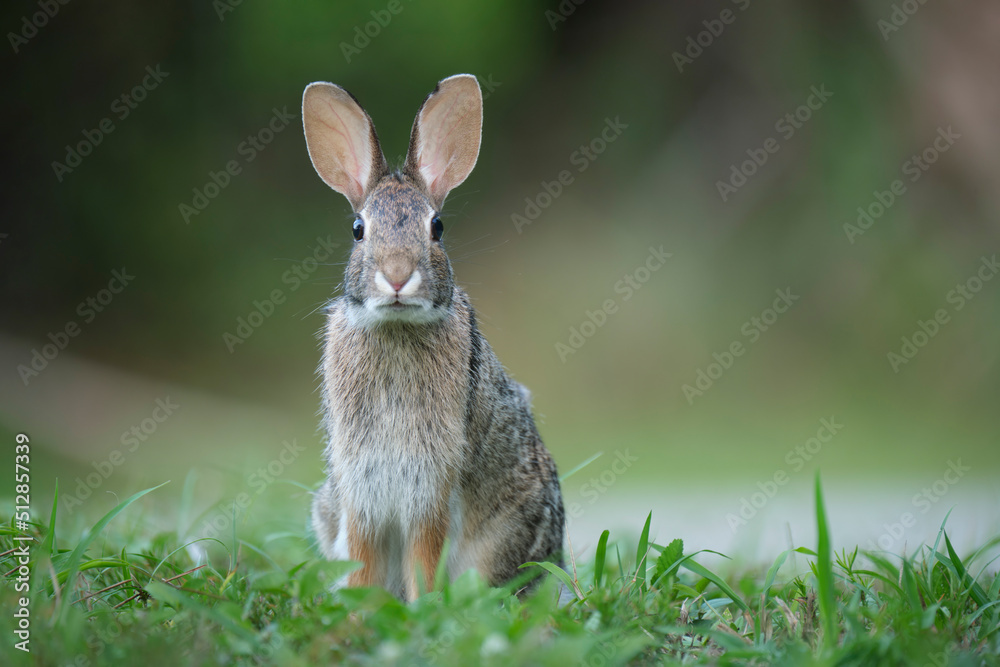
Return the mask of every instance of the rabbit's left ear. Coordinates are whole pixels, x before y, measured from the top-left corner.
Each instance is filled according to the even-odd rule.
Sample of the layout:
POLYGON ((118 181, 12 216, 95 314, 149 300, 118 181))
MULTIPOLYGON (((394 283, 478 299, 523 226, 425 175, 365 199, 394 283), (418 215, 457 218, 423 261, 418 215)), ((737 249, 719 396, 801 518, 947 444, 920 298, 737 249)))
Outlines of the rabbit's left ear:
POLYGON ((406 173, 423 184, 435 208, 440 209, 449 191, 461 184, 471 172, 476 162, 480 146, 482 126, 482 94, 476 78, 468 73, 449 77, 439 82, 435 90, 426 98, 414 122, 405 167, 406 173))

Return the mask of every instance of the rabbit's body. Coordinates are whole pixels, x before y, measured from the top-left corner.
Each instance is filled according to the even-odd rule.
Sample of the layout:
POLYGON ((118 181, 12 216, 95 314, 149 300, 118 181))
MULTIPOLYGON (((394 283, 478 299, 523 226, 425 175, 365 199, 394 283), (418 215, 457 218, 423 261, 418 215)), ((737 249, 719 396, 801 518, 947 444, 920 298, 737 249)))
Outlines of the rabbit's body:
POLYGON ((352 201, 362 232, 347 267, 343 295, 330 303, 322 366, 325 424, 328 435, 328 480, 315 497, 312 520, 323 552, 328 558, 357 560, 365 564, 348 578, 351 585, 381 585, 409 600, 417 595, 417 568, 432 581, 446 536, 450 543, 447 568, 451 577, 474 567, 493 585, 515 577, 521 564, 560 556, 565 518, 555 466, 534 427, 527 390, 510 379, 479 330, 468 296, 454 284, 450 263, 434 231, 443 197, 471 171, 478 149, 482 102, 474 78, 464 75, 445 80, 425 103, 415 124, 407 165, 401 173, 388 172, 368 116, 347 93, 331 84, 313 84, 305 93, 303 115, 311 157, 322 178, 352 201))

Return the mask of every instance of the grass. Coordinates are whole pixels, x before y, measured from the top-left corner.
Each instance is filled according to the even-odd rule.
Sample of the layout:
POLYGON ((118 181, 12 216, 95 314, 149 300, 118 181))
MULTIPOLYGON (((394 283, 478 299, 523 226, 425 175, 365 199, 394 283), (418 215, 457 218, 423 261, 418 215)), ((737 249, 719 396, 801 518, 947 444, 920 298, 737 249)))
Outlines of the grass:
POLYGON ((58 518, 54 510, 47 523, 0 527, 0 565, 7 579, 0 591, 0 649, 4 664, 73 665, 314 665, 318 664, 439 665, 608 665, 631 664, 1000 665, 1000 575, 994 571, 999 537, 963 559, 955 552, 943 523, 935 544, 908 555, 858 551, 833 553, 818 476, 815 493, 818 546, 784 551, 765 569, 719 574, 698 562, 702 552, 686 553, 681 538, 662 545, 649 540, 650 517, 636 543, 614 539, 604 530, 591 562, 569 561, 565 570, 548 564, 538 593, 520 600, 507 588, 490 588, 471 572, 407 605, 378 589, 344 589, 331 594, 328 587, 355 565, 318 560, 306 533, 266 521, 242 525, 234 515, 217 536, 192 538, 184 527, 156 532, 142 517, 160 491, 156 486, 122 501, 90 529, 70 536, 57 534, 58 518), (31 537, 31 655, 16 650, 17 566, 15 537, 31 537), (558 603, 560 585, 567 587, 572 602, 558 603))

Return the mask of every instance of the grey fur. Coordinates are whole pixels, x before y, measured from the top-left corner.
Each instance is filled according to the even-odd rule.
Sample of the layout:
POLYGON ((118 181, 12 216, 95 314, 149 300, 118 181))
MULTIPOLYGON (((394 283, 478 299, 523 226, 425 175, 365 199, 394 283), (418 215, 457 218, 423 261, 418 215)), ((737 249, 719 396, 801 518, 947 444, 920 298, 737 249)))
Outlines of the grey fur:
MULTIPOLYGON (((473 77, 462 75, 443 80, 425 102, 414 124, 409 155, 402 173, 355 174, 356 181, 366 184, 363 203, 353 205, 365 225, 365 237, 354 245, 345 275, 344 294, 329 303, 321 375, 328 479, 313 499, 313 525, 323 554, 330 559, 364 558, 366 568, 351 575, 348 585, 380 584, 404 599, 413 599, 417 592, 416 566, 436 565, 442 529, 449 539, 448 572, 453 577, 472 567, 497 586, 518 575, 523 562, 561 559, 564 513, 556 466, 534 427, 528 389, 510 379, 478 327, 469 298, 454 282, 452 268, 440 242, 431 239, 431 222, 448 191, 466 178, 478 155, 482 97, 473 77), (431 143, 438 136, 449 137, 446 144, 431 143)), ((381 169, 382 153, 372 127, 369 146, 351 147, 353 151, 372 151, 372 169, 381 169)), ((361 133, 368 115, 358 107, 337 106, 338 115, 356 114, 361 133)), ((303 106, 308 144, 310 122, 322 132, 321 118, 310 121, 303 106)), ((350 158, 346 143, 335 148, 350 158)), ((313 161, 330 159, 330 155, 313 155, 313 161)))

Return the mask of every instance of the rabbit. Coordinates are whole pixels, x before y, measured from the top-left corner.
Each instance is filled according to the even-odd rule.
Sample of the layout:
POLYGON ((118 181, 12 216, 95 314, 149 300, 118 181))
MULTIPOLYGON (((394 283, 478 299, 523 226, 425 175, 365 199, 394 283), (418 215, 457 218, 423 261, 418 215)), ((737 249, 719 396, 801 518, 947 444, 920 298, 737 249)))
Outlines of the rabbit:
POLYGON ((309 158, 322 181, 347 198, 354 212, 353 245, 340 295, 328 304, 320 370, 327 478, 313 498, 312 523, 322 553, 329 559, 361 562, 341 586, 381 586, 403 600, 412 601, 424 590, 431 590, 447 538, 446 572, 451 579, 472 568, 494 587, 512 580, 526 561, 561 561, 565 517, 557 469, 535 426, 528 390, 510 378, 477 326, 476 314, 466 293, 455 284, 452 267, 442 244, 441 210, 448 193, 467 178, 478 159, 482 125, 482 93, 474 75, 460 74, 441 80, 422 104, 412 127, 408 151, 401 171, 388 168, 370 117, 350 93, 331 82, 311 82, 303 93, 303 121, 309 158))

